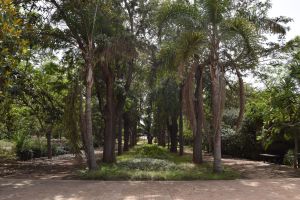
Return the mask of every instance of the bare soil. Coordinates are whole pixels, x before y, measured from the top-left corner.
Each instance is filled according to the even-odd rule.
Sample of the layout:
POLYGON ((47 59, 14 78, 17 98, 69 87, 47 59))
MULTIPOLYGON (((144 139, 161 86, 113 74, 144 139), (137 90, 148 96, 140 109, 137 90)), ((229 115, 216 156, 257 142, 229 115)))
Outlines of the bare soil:
MULTIPOLYGON (((54 179, 63 180, 78 179, 78 170, 84 169, 86 168, 85 163, 83 159, 79 160, 75 156, 70 154, 55 157, 51 160, 44 158, 34 159, 29 161, 25 161, 9 160, 0 159, 0 178, 27 179, 54 179)), ((252 161, 243 159, 231 158, 223 158, 223 163, 225 167, 228 167, 240 173, 242 179, 263 179, 286 178, 300 178, 300 170, 298 169, 296 170, 291 167, 287 166, 274 164, 270 163, 265 163, 261 161, 252 161)), ((98 149, 96 152, 96 156, 100 162, 102 152, 98 149)), ((207 161, 212 161, 212 157, 205 153, 204 159, 207 161)))
POLYGON ((262 179, 240 180, 214 181, 148 181, 144 182, 136 181, 93 181, 71 180, 39 180, 17 179, 0 179, 0 200, 209 200, 296 200, 300 200, 300 179, 262 179))

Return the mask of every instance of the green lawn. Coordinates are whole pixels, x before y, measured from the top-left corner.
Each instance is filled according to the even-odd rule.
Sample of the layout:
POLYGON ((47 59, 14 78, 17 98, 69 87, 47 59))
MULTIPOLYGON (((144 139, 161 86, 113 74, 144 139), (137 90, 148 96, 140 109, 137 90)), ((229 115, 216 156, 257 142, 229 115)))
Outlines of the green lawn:
POLYGON ((235 179, 240 176, 226 167, 223 174, 216 174, 212 173, 212 163, 205 163, 201 165, 196 165, 191 162, 191 155, 180 156, 176 154, 169 153, 167 149, 153 145, 139 145, 117 158, 118 162, 115 164, 101 164, 98 170, 93 172, 81 171, 81 176, 83 179, 102 180, 222 180, 235 179))

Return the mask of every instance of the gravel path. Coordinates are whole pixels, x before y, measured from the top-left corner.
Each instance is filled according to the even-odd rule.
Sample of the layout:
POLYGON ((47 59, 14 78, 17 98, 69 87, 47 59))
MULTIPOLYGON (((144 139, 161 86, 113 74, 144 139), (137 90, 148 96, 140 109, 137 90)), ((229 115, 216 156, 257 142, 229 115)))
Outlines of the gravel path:
POLYGON ((172 182, 116 182, 63 180, 37 180, 15 179, 0 179, 0 200, 209 200, 286 200, 300 200, 300 179, 269 179, 247 180, 219 181, 194 181, 172 182))

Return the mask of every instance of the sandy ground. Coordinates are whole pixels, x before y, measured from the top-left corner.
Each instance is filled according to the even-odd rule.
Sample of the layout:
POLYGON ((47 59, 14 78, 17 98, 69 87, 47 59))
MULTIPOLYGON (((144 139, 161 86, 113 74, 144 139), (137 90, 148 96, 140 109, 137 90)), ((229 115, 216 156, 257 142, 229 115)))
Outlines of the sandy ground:
MULTIPOLYGON (((122 181, 116 182, 69 180, 72 179, 77 179, 76 172, 80 169, 84 168, 84 162, 76 160, 73 155, 63 155, 50 160, 43 158, 24 162, 16 161, 0 161, 0 200, 141 200, 223 200, 286 200, 300 200, 300 177, 300 172, 290 167, 261 162, 239 159, 227 158, 223 159, 224 165, 238 171, 241 175, 242 179, 229 181, 182 181, 174 182, 170 181, 162 182, 140 182, 122 181)), ((213 160, 211 156, 205 154, 205 161, 213 160)), ((97 157, 100 158, 101 152, 97 152, 97 157)))
POLYGON ((0 200, 209 200, 286 200, 300 200, 300 179, 269 179, 247 180, 219 181, 201 181, 167 182, 116 182, 65 180, 35 180, 13 179, 0 179, 0 200))
MULTIPOLYGON (((55 157, 51 160, 44 158, 37 159, 24 162, 20 161, 6 161, 0 160, 0 178, 25 179, 39 179, 43 180, 56 179, 61 179, 65 180, 78 179, 77 173, 79 169, 84 169, 85 165, 83 160, 80 161, 76 159, 74 155, 69 154, 55 157)), ((287 166, 261 162, 262 161, 253 161, 241 159, 231 158, 222 159, 224 165, 240 173, 242 179, 261 179, 284 178, 300 178, 300 170, 295 170, 291 167, 287 166)), ((206 153, 203 160, 208 161, 212 161, 212 157, 206 153)), ((100 160, 102 152, 98 149, 96 152, 96 157, 100 160)))

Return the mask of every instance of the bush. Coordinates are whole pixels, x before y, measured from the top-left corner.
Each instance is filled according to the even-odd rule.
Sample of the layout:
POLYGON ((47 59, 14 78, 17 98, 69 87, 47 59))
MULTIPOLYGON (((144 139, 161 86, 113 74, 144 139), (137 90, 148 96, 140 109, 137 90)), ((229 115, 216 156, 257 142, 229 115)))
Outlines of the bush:
POLYGON ((13 158, 15 155, 15 144, 13 142, 4 140, 0 140, 0 157, 9 158, 13 158))
MULTIPOLYGON (((259 159, 259 155, 262 150, 262 146, 256 139, 256 132, 252 132, 244 129, 244 127, 241 132, 242 133, 236 133, 236 131, 228 127, 224 127, 226 128, 222 128, 222 154, 229 155, 236 157, 243 158, 252 159, 256 160, 259 159)), ((244 126, 246 126, 245 123, 244 126)))
MULTIPOLYGON (((25 135, 20 135, 15 138, 16 143, 16 154, 19 159, 23 161, 33 159, 31 158, 36 158, 45 157, 48 155, 48 151, 46 139, 44 138, 39 138, 41 139, 35 138, 30 138, 25 135)), ((52 142, 52 156, 62 155, 68 153, 68 151, 64 148, 63 143, 52 142)))
POLYGON ((146 145, 142 146, 139 146, 134 149, 134 154, 139 158, 146 158, 163 159, 169 159, 170 157, 169 153, 168 153, 167 149, 164 148, 156 145, 146 145))
POLYGON ((291 148, 289 151, 288 149, 288 152, 284 155, 283 164, 286 165, 293 166, 294 162, 294 152, 291 148))

